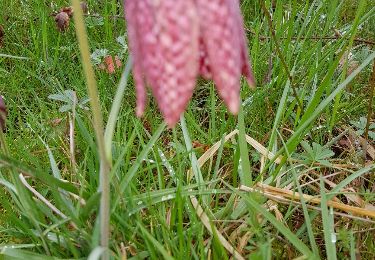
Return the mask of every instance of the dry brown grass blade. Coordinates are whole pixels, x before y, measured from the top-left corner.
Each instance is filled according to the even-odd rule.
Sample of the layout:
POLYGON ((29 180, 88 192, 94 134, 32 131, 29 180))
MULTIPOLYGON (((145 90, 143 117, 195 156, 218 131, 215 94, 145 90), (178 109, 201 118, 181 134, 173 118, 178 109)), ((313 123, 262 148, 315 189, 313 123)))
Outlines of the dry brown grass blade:
MULTIPOLYGON (((355 194, 355 190, 352 188, 346 188, 346 189, 342 191, 344 192, 343 194, 348 200, 353 202, 360 207, 368 210, 375 211, 375 206, 365 202, 359 195, 355 194), (345 192, 350 192, 350 194, 346 194, 345 192)), ((329 180, 326 178, 324 178, 324 181, 332 188, 336 187, 337 185, 333 182, 329 180)))
POLYGON ((198 201, 195 196, 191 196, 190 198, 193 206, 198 216, 202 222, 203 224, 212 235, 214 231, 220 242, 226 250, 232 254, 236 259, 244 260, 245 258, 241 256, 241 255, 224 237, 217 229, 214 225, 211 225, 209 218, 202 208, 198 202, 198 201))
MULTIPOLYGON (((243 191, 254 192, 254 191, 262 193, 268 198, 275 201, 283 203, 299 203, 301 199, 300 194, 292 191, 258 183, 256 189, 242 185, 239 189, 243 191)), ((211 225, 209 218, 200 205, 195 195, 190 197, 193 206, 197 214, 204 225, 211 234, 215 232, 224 248, 230 252, 237 259, 244 259, 241 255, 225 238, 214 225, 211 225)), ((330 200, 326 203, 332 207, 354 215, 353 217, 358 215, 375 218, 375 211, 368 208, 370 207, 363 208, 346 205, 340 202, 330 200)), ((275 155, 254 139, 247 135, 246 136, 246 141, 264 157, 269 159, 273 159, 275 155)), ((217 142, 198 159, 198 167, 202 167, 206 162, 214 156, 222 144, 222 140, 217 142)), ((303 194, 302 196, 307 203, 320 205, 321 199, 310 195, 303 194)), ((238 134, 238 130, 235 130, 224 137, 224 143, 226 142, 238 134)), ((191 168, 187 173, 188 181, 194 176, 191 168)), ((282 214, 275 209, 275 213, 282 221, 282 214)), ((282 156, 275 159, 275 163, 280 163, 282 156)), ((241 244, 245 243, 243 238, 241 244)), ((311 205, 307 205, 310 207, 315 207, 311 205)))
MULTIPOLYGON (((220 147, 221 145, 221 141, 218 141, 201 156, 198 160, 198 166, 201 167, 211 158, 213 157, 220 147)), ((224 143, 227 142, 227 141, 238 133, 238 130, 235 130, 233 131, 224 137, 224 143)), ((189 181, 190 181, 193 176, 193 174, 192 169, 189 169, 187 173, 187 177, 189 181)))
MULTIPOLYGON (((265 156, 269 159, 272 160, 275 156, 273 153, 269 151, 269 150, 254 139, 247 135, 246 134, 246 139, 247 143, 254 147, 259 153, 265 156)), ((275 163, 279 164, 281 162, 282 158, 283 157, 279 157, 275 159, 275 163)))
MULTIPOLYGON (((287 198, 296 201, 302 200, 300 194, 292 191, 279 188, 263 184, 258 183, 257 186, 259 189, 257 191, 265 194, 269 194, 278 197, 287 198)), ((375 211, 358 207, 348 205, 334 201, 330 200, 326 202, 328 206, 356 215, 358 215, 375 218, 375 211)), ((307 194, 303 194, 302 196, 306 203, 317 204, 321 204, 321 199, 307 194)), ((241 185, 240 190, 251 192, 255 191, 253 188, 241 185)))
MULTIPOLYGON (((248 187, 244 186, 246 187, 240 187, 239 190, 247 192, 258 192, 260 193, 265 197, 278 203, 284 204, 285 205, 289 205, 293 204, 297 206, 301 206, 302 204, 301 202, 297 200, 293 200, 277 195, 273 195, 269 193, 259 190, 259 188, 254 188, 248 187)), ((343 213, 334 210, 333 214, 339 216, 350 219, 358 220, 364 222, 375 224, 375 221, 368 218, 366 218, 349 214, 343 213)), ((319 207, 308 204, 306 204, 307 208, 318 211, 321 211, 321 208, 319 207)))
MULTIPOLYGON (((249 144, 261 154, 269 159, 273 159, 275 155, 262 145, 250 136, 246 135, 246 140, 248 144, 249 144)), ((221 140, 217 142, 202 155, 198 160, 198 166, 201 167, 211 158, 214 156, 219 149, 222 141, 221 140)), ((231 132, 224 137, 224 143, 225 143, 233 137, 239 133, 240 132, 236 129, 231 132)), ((191 168, 187 173, 187 177, 189 181, 193 177, 193 173, 191 168)), ((280 163, 282 158, 283 157, 278 157, 275 161, 275 163, 280 163)))
MULTIPOLYGON (((210 224, 210 221, 207 215, 199 204, 195 196, 191 196, 190 198, 193 206, 202 222, 209 232, 212 234, 212 228, 213 226, 215 232, 218 236, 219 240, 223 246, 229 252, 237 259, 245 259, 241 255, 221 234, 216 227, 210 224)), ((265 157, 272 160, 275 155, 262 145, 250 136, 246 135, 246 140, 248 144, 249 144, 261 154, 265 157)), ((214 156, 219 149, 223 141, 221 140, 217 142, 202 155, 198 160, 198 167, 202 167, 206 162, 214 156)), ((224 137, 224 144, 240 132, 236 129, 224 137)), ((189 182, 193 176, 193 172, 191 168, 187 173, 187 177, 189 182)), ((281 160, 281 157, 279 157, 274 161, 278 164, 281 160)))
POLYGON ((244 252, 242 252, 249 240, 253 235, 253 233, 249 231, 247 231, 244 236, 241 237, 237 247, 237 250, 242 253, 244 252))
POLYGON ((54 212, 62 218, 64 219, 68 219, 68 217, 58 209, 49 201, 35 189, 28 183, 23 174, 19 174, 19 179, 20 179, 22 184, 30 191, 41 201, 54 212))
POLYGON ((49 201, 34 188, 29 184, 25 178, 25 176, 21 173, 20 175, 19 173, 19 178, 22 184, 31 192, 41 201, 56 214, 62 218, 64 219, 68 219, 68 217, 57 208, 49 201))
POLYGON ((372 161, 375 161, 375 149, 370 143, 366 141, 366 139, 360 136, 358 136, 358 137, 360 141, 360 143, 365 144, 367 154, 371 157, 372 161))

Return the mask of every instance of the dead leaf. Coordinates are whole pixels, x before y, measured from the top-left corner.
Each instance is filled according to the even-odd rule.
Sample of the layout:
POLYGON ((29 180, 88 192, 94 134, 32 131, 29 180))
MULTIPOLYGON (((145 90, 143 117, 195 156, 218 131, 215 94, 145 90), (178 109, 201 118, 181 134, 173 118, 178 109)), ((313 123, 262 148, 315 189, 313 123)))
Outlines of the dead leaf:
POLYGON ((84 15, 85 13, 85 15, 89 14, 87 2, 84 2, 84 1, 80 3, 81 8, 84 15))
POLYGON ((122 65, 122 63, 118 56, 116 54, 115 59, 115 63, 117 68, 120 68, 122 65))
POLYGON ((136 246, 134 246, 130 244, 127 248, 132 256, 136 256, 137 255, 137 251, 135 247, 136 246))
POLYGON ((5 103, 1 95, 0 96, 0 129, 2 129, 2 131, 5 131, 5 125, 6 127, 5 123, 7 114, 7 111, 5 103))
POLYGON ((98 65, 98 68, 102 70, 105 70, 107 73, 112 74, 116 72, 116 70, 122 66, 122 64, 118 56, 115 56, 114 60, 113 57, 109 55, 108 56, 104 57, 104 62, 98 65))
POLYGON ((3 46, 3 42, 5 34, 5 31, 3 27, 2 26, 1 24, 0 26, 0 48, 4 47, 3 46))
POLYGON ((113 74, 115 71, 115 67, 112 56, 106 56, 104 59, 104 61, 106 65, 107 71, 109 74, 113 74))
POLYGON ((341 37, 342 35, 339 30, 335 29, 334 28, 334 33, 337 38, 341 37))
POLYGON ((239 242, 237 246, 237 249, 240 254, 244 254, 244 250, 250 239, 253 235, 254 234, 250 231, 247 231, 244 236, 241 237, 239 242))
MULTIPOLYGON (((64 7, 60 9, 58 13, 64 12, 67 13, 70 18, 73 16, 74 10, 73 12, 73 7, 71 6, 67 6, 69 7, 64 7)), ((84 15, 87 15, 88 13, 88 6, 86 2, 80 2, 80 6, 82 11, 84 15)))
POLYGON ((71 6, 67 7, 64 7, 59 10, 59 13, 64 12, 70 17, 72 17, 73 13, 73 7, 71 6))
POLYGON ((66 30, 69 26, 69 23, 70 19, 68 13, 67 13, 63 11, 61 12, 59 12, 55 17, 55 21, 58 29, 62 32, 66 30))
MULTIPOLYGON (((72 6, 66 6, 68 7, 63 7, 56 13, 50 14, 53 15, 55 17, 55 21, 58 28, 60 32, 66 31, 69 26, 70 19, 73 15, 74 11, 72 6)), ((80 4, 83 14, 86 15, 88 14, 88 6, 86 2, 81 2, 80 4)), ((0 33, 0 47, 1 45, 1 31, 0 33)))
POLYGON ((98 68, 101 70, 106 70, 106 67, 104 63, 102 63, 98 65, 98 68))
POLYGON ((192 142, 192 147, 196 149, 202 149, 205 153, 210 147, 210 146, 206 144, 203 144, 196 140, 192 142))
POLYGON ((343 68, 344 68, 346 62, 347 64, 347 75, 350 75, 354 70, 358 68, 359 64, 359 62, 354 59, 354 56, 352 52, 348 51, 347 50, 341 58, 339 62, 340 67, 343 68))
POLYGON ((51 119, 51 123, 52 127, 56 127, 57 126, 61 123, 63 119, 61 118, 56 118, 52 120, 51 119))

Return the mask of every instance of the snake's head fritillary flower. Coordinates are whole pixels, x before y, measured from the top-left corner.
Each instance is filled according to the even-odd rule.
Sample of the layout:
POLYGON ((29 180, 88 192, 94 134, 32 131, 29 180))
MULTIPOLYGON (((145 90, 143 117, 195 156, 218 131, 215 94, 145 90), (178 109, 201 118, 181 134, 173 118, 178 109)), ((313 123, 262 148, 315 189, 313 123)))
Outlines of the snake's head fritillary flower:
POLYGON ((137 102, 137 115, 141 116, 144 112, 146 101, 146 85, 150 88, 167 123, 171 128, 176 124, 187 105, 193 93, 196 83, 196 78, 200 75, 207 79, 212 79, 215 83, 220 96, 224 101, 231 113, 238 114, 240 102, 240 79, 241 75, 245 76, 250 86, 254 86, 255 82, 248 57, 247 44, 238 0, 125 0, 125 14, 127 21, 129 43, 131 54, 133 58, 133 73, 136 86, 137 102))

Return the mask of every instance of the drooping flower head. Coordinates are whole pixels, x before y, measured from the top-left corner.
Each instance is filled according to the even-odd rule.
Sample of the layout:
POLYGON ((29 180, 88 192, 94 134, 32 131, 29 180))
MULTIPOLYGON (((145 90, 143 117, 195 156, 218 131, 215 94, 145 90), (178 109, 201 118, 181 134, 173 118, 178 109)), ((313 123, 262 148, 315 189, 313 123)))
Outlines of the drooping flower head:
POLYGON ((213 79, 220 95, 231 113, 237 114, 239 110, 240 94, 240 78, 243 74, 251 86, 255 85, 247 50, 247 44, 238 0, 125 0, 125 14, 127 21, 129 43, 131 54, 133 58, 133 73, 136 86, 137 102, 137 115, 142 116, 146 102, 146 85, 150 88, 166 121, 170 127, 174 126, 185 109, 194 91, 197 76, 200 75, 207 79, 213 79))

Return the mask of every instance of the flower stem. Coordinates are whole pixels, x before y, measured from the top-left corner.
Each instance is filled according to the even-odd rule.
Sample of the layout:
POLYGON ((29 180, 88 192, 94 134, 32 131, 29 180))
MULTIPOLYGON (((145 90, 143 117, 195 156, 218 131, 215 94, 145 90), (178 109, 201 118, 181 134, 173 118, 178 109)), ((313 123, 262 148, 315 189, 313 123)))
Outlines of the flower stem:
POLYGON ((102 256, 102 259, 109 259, 109 253, 108 249, 109 241, 109 228, 110 216, 109 212, 110 208, 110 186, 109 182, 110 162, 106 155, 104 139, 103 121, 102 117, 94 71, 91 64, 90 59, 89 45, 88 44, 86 29, 84 23, 82 11, 78 0, 72 0, 74 12, 74 18, 77 37, 81 53, 82 63, 87 85, 88 93, 93 116, 93 123, 100 160, 100 185, 99 190, 101 191, 100 210, 100 244, 105 250, 102 256))

